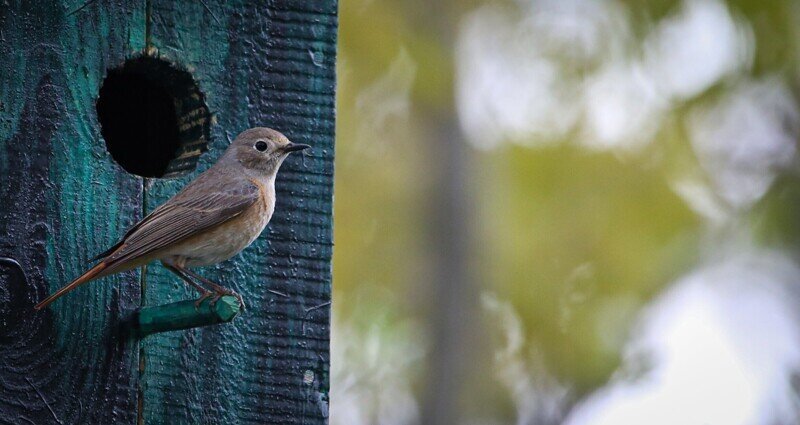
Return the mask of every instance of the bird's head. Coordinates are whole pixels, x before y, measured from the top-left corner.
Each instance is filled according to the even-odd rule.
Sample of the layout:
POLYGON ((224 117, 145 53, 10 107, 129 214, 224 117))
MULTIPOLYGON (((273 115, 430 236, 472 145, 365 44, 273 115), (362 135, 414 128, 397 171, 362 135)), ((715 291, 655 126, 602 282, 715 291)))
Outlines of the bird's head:
POLYGON ((226 156, 230 156, 248 170, 262 176, 271 177, 275 175, 283 161, 289 154, 309 148, 311 146, 290 142, 281 132, 265 127, 257 127, 246 130, 238 135, 226 152, 226 156))

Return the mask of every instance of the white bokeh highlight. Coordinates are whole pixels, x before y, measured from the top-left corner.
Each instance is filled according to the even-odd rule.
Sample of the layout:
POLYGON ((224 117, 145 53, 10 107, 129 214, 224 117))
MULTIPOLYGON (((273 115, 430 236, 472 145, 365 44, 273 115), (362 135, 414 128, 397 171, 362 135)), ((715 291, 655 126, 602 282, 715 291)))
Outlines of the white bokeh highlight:
POLYGON ((492 149, 507 141, 531 146, 573 140, 595 149, 639 150, 653 140, 667 114, 682 103, 700 95, 716 84, 749 68, 754 51, 752 31, 743 21, 735 18, 725 4, 717 0, 686 0, 675 13, 659 22, 640 43, 632 37, 631 23, 625 7, 616 1, 571 0, 522 0, 517 11, 497 6, 483 6, 465 18, 458 38, 456 84, 457 107, 463 131, 469 141, 478 148, 492 149))
POLYGON ((777 173, 785 170, 794 162, 800 115, 797 104, 788 88, 776 78, 755 82, 745 82, 738 85, 711 106, 699 108, 691 114, 687 124, 691 143, 701 166, 712 184, 713 192, 735 209, 742 209, 750 206, 764 195, 771 185, 777 173))
POLYGON ((623 368, 609 384, 575 407, 565 423, 569 425, 716 424, 734 425, 798 423, 797 402, 792 380, 800 365, 800 318, 795 307, 798 301, 796 283, 800 270, 783 254, 762 251, 753 253, 742 252, 704 267, 680 280, 646 312, 639 335, 627 348, 623 368), (634 378, 626 370, 645 370, 634 378))

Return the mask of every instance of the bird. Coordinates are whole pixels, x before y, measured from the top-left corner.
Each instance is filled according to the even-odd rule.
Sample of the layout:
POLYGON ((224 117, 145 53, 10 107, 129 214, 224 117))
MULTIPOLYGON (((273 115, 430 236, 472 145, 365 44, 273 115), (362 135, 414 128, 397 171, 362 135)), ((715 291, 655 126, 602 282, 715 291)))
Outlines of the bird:
POLYGON ((201 294, 195 305, 210 297, 213 304, 223 295, 235 295, 243 308, 245 303, 238 294, 198 274, 189 268, 208 266, 228 260, 250 245, 261 233, 272 217, 275 206, 275 179, 281 164, 291 153, 309 149, 309 145, 292 142, 280 132, 266 127, 256 127, 244 131, 237 136, 214 165, 199 175, 176 194, 129 229, 117 243, 91 260, 99 262, 74 280, 34 306, 38 311, 83 284, 110 275, 137 268, 156 260, 201 294))

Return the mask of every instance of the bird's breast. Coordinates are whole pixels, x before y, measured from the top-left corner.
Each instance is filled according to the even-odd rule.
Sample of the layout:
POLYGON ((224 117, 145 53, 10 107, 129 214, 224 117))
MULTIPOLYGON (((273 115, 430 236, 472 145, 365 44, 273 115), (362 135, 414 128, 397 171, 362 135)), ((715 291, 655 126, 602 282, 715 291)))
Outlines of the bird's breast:
POLYGON ((218 263, 230 259, 248 246, 260 235, 268 223, 274 211, 274 196, 260 196, 259 200, 239 215, 198 235, 194 236, 179 244, 169 252, 173 255, 183 257, 187 267, 200 267, 218 263))

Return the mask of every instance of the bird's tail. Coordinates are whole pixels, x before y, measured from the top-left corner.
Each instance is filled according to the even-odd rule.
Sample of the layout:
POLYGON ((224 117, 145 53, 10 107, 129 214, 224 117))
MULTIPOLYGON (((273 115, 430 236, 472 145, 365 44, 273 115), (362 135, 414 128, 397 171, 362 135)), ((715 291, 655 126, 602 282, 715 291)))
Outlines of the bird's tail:
POLYGON ((79 286, 87 282, 92 280, 100 274, 104 270, 110 265, 105 262, 101 262, 90 269, 72 282, 63 287, 39 303, 34 306, 34 310, 40 310, 67 293, 79 286))

